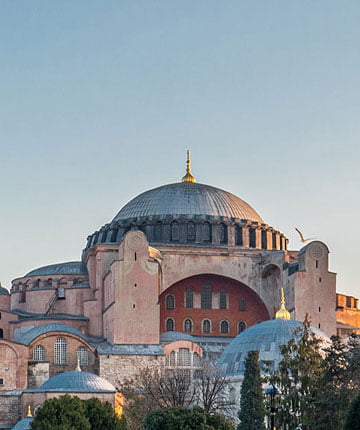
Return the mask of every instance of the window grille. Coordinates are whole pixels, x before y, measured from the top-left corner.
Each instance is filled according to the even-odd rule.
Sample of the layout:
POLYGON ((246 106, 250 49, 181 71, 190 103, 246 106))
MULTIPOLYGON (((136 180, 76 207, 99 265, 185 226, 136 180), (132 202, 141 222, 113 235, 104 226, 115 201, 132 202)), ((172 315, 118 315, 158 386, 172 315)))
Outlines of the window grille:
POLYGON ((175 309, 175 299, 173 295, 167 295, 166 298, 166 309, 170 310, 175 309))
POLYGON ((227 229, 225 224, 220 224, 219 229, 219 239, 221 244, 223 244, 227 243, 227 229))
POLYGON ((239 310, 242 311, 246 311, 246 302, 245 298, 240 298, 239 305, 239 310))
POLYGON ((191 221, 187 223, 187 240, 190 241, 194 241, 195 239, 196 233, 195 224, 191 221))
POLYGON ((221 291, 220 294, 220 309, 227 309, 227 295, 225 291, 221 291))
POLYGON ((172 318, 168 318, 166 321, 166 331, 174 331, 174 320, 172 318))
POLYGON ((262 245, 261 244, 262 249, 267 249, 267 232, 266 230, 262 230, 261 233, 261 243, 262 245))
POLYGON ((168 366, 175 367, 176 363, 176 356, 175 351, 172 351, 168 356, 166 360, 166 365, 168 366))
POLYGON ((206 320, 203 321, 203 333, 210 333, 211 329, 211 325, 210 321, 206 319, 206 320))
POLYGON ((229 325, 227 321, 222 321, 221 324, 221 328, 220 326, 221 330, 220 329, 221 333, 222 334, 228 334, 229 332, 229 325))
POLYGON ((275 249, 276 249, 276 233, 272 233, 272 248, 275 249))
POLYGON ((210 285, 204 285, 202 286, 201 295, 201 308, 204 309, 211 309, 212 307, 212 289, 210 285))
POLYGON ((240 321, 238 325, 238 333, 239 333, 243 332, 246 328, 246 323, 244 321, 240 321))
POLYGON ((179 241, 179 224, 175 221, 171 223, 171 240, 174 241, 179 241))
POLYGON ((33 353, 33 360, 36 361, 45 361, 46 358, 45 349, 43 346, 39 345, 38 345, 34 348, 33 353))
POLYGON ((243 238, 242 227, 236 225, 235 230, 235 241, 236 245, 241 246, 243 245, 243 238))
POLYGON ((193 290, 191 289, 187 289, 186 292, 185 300, 185 304, 186 308, 193 308, 193 290))
POLYGON ((80 365, 83 366, 88 366, 89 358, 88 350, 85 347, 81 346, 77 349, 77 357, 80 365))
POLYGON ((178 366, 183 366, 188 367, 186 366, 191 366, 191 355, 189 349, 185 348, 180 348, 178 352, 178 366))
POLYGON ((195 351, 193 354, 193 367, 202 367, 202 359, 199 354, 198 355, 195 351))
POLYGON ((254 248, 256 248, 256 234, 255 229, 251 228, 249 230, 249 247, 254 248))
POLYGON ((191 319, 186 319, 184 322, 184 331, 187 332, 192 332, 192 323, 191 319))
POLYGON ((211 226, 210 224, 206 222, 203 226, 203 238, 204 242, 211 242, 211 226))
POLYGON ((67 363, 67 343, 65 339, 60 337, 56 339, 54 346, 54 363, 57 365, 62 365, 67 363))

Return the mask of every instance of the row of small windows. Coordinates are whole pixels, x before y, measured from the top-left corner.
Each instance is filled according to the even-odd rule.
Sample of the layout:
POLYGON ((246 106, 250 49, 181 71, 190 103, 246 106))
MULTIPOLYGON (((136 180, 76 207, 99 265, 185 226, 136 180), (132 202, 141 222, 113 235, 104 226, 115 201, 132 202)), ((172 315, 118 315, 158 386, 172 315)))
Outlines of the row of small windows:
MULTIPOLYGON (((65 365, 67 362, 67 343, 66 339, 60 337, 55 340, 54 346, 54 364, 59 365, 65 365)), ((77 348, 77 358, 80 365, 84 366, 88 366, 89 358, 88 350, 85 347, 81 346, 77 348)), ((46 361, 46 352, 45 348, 41 345, 37 345, 33 350, 33 361, 46 361)))
MULTIPOLYGON (((190 333, 194 331, 194 327, 193 322, 190 318, 186 318, 183 322, 183 331, 190 333)), ((212 321, 209 319, 204 319, 202 322, 202 333, 212 333, 212 321)), ((228 321, 224 320, 220 322, 220 334, 230 334, 230 325, 228 321)), ((166 331, 175 331, 175 320, 172 318, 167 318, 165 326, 166 326, 166 331)), ((237 324, 238 334, 245 330, 247 326, 245 321, 241 321, 237 324)))
POLYGON ((166 365, 172 367, 202 367, 202 361, 200 355, 195 352, 193 353, 187 348, 180 348, 179 350, 171 352, 166 359, 166 365))
MULTIPOLYGON (((212 297, 213 299, 212 287, 209 285, 203 285, 201 289, 201 309, 212 309, 212 297)), ((194 293, 192 289, 187 289, 185 292, 185 307, 189 309, 194 307, 194 293)), ((220 291, 219 300, 219 309, 228 309, 228 296, 226 291, 220 291)), ((175 309, 175 299, 174 295, 170 294, 165 297, 165 306, 167 310, 171 310, 175 309)), ((246 303, 245 298, 240 298, 239 303, 239 311, 246 311, 246 303)))

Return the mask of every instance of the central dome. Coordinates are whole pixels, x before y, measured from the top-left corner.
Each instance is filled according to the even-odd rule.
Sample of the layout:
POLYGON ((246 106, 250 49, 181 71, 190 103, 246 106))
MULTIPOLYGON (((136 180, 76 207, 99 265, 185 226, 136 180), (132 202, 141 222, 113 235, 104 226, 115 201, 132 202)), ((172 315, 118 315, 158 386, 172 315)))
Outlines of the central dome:
POLYGON ((252 221, 262 225, 263 221, 256 211, 247 203, 238 197, 226 191, 211 186, 198 183, 186 182, 180 182, 166 185, 147 191, 139 195, 126 204, 115 217, 112 221, 119 221, 134 218, 154 216, 179 216, 184 215, 189 217, 193 217, 197 215, 228 218, 234 218, 252 221))

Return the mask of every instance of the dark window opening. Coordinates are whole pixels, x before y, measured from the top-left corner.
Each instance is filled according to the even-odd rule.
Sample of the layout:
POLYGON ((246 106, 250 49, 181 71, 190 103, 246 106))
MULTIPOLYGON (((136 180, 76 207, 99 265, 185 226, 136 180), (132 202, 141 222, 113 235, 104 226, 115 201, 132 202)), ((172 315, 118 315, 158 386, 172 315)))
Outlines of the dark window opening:
POLYGON ((161 241, 162 235, 162 226, 161 221, 154 226, 154 241, 161 241))
POLYGON ((166 321, 166 331, 174 331, 174 320, 172 318, 168 318, 166 321))
POLYGON ((228 334, 229 332, 229 323, 227 321, 223 321, 221 322, 221 326, 220 328, 221 334, 228 334))
POLYGON ((190 241, 194 241, 195 239, 196 233, 195 224, 191 221, 187 223, 187 240, 190 241))
POLYGON ((235 227, 235 244, 239 246, 243 246, 243 234, 242 227, 241 227, 237 225, 235 227))
POLYGON ((318 267, 318 261, 317 259, 315 263, 316 267, 317 269, 318 267))
POLYGON ((321 312, 321 307, 319 305, 319 312, 321 312))
POLYGON ((203 331, 202 329, 203 333, 210 333, 211 329, 211 324, 209 320, 204 320, 202 325, 203 331))
POLYGON ((211 309, 212 307, 212 287, 209 285, 203 285, 201 291, 201 308, 204 309, 211 309))
POLYGON ((187 332, 192 332, 192 323, 191 319, 186 319, 184 322, 184 331, 187 332))
POLYGON ((166 309, 170 310, 175 309, 175 299, 173 295, 167 295, 166 298, 166 309))
POLYGON ((239 305, 239 310, 242 311, 246 311, 246 302, 245 298, 240 298, 239 305))
POLYGON ((3 336, 3 329, 0 329, 0 337, 2 340, 3 336))
POLYGON ((272 249, 276 249, 277 248, 276 241, 276 233, 272 233, 272 249))
POLYGON ((102 233, 101 243, 102 243, 106 242, 107 234, 109 232, 105 231, 102 233))
POLYGON ((243 332, 246 328, 246 323, 244 321, 240 321, 238 325, 238 333, 239 333, 243 332))
POLYGON ((137 261, 137 254, 135 251, 134 256, 134 260, 137 261))
POLYGON ((347 307, 351 308, 352 306, 352 301, 350 296, 347 296, 346 299, 346 307, 347 307))
POLYGON ((110 241, 113 243, 116 242, 117 237, 118 233, 118 229, 113 229, 111 235, 110 241))
POLYGON ((176 221, 171 223, 171 240, 174 241, 179 241, 179 225, 176 221))
POLYGON ((267 232, 266 230, 262 230, 261 233, 261 245, 262 249, 267 249, 267 232))
POLYGON ((219 305, 220 309, 227 309, 227 295, 225 291, 221 291, 220 294, 220 301, 219 305))
POLYGON ((319 283, 323 282, 322 281, 322 278, 320 276, 319 278, 319 283))
POLYGON ((0 378, 0 385, 4 385, 3 378, 0 378))
POLYGON ((193 308, 193 291, 192 289, 188 289, 186 290, 185 303, 185 307, 188 308, 193 308))
POLYGON ((254 248, 256 248, 256 234, 255 229, 251 228, 249 230, 249 247, 254 248))

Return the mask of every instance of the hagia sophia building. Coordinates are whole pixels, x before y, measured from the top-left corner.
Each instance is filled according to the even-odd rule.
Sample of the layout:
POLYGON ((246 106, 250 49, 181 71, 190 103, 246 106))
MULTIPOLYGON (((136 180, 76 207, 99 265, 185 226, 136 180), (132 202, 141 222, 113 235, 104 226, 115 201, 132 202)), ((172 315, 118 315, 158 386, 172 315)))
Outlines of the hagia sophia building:
POLYGON ((4 288, 0 288, 0 428, 11 428, 21 418, 25 417, 29 406, 34 410, 39 404, 39 387, 45 386, 48 379, 64 372, 74 371, 78 361, 84 375, 93 374, 109 382, 114 390, 124 376, 130 376, 144 366, 159 362, 167 366, 177 365, 195 373, 203 358, 217 360, 231 340, 251 326, 273 319, 279 306, 282 287, 291 320, 302 321, 308 313, 313 326, 329 336, 359 330, 360 316, 357 299, 336 293, 336 274, 329 271, 329 250, 325 243, 318 241, 309 242, 300 251, 288 250, 288 240, 282 232, 270 225, 244 200, 226 191, 196 182, 190 171, 190 160, 188 155, 186 174, 180 182, 164 185, 142 193, 125 205, 113 219, 88 236, 81 261, 53 264, 41 267, 13 280, 10 292, 4 288))

